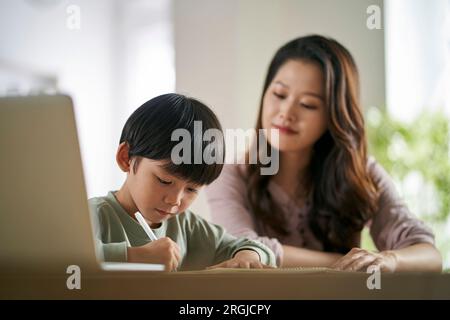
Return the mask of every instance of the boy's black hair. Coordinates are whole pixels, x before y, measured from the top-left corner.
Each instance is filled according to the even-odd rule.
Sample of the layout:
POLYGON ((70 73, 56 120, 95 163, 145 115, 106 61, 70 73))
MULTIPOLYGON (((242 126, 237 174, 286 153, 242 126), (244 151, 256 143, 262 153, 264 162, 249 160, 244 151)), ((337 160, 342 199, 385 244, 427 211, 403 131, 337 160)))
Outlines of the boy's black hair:
POLYGON ((208 164, 202 159, 202 164, 194 164, 194 143, 201 141, 201 150, 203 156, 203 151, 210 141, 203 141, 203 133, 209 129, 219 129, 222 135, 220 146, 224 157, 224 146, 222 129, 219 121, 211 109, 196 99, 173 93, 169 93, 155 97, 145 103, 133 112, 126 122, 121 134, 120 143, 125 142, 129 145, 129 158, 136 157, 135 166, 139 160, 139 156, 154 160, 164 160, 168 162, 162 167, 170 174, 199 185, 207 185, 216 179, 220 175, 224 162, 208 164), (183 163, 176 165, 171 160, 172 148, 181 142, 171 140, 172 132, 177 129, 185 129, 190 133, 191 141, 192 158, 190 164, 183 163), (201 137, 194 137, 194 121, 201 121, 202 128, 201 137))

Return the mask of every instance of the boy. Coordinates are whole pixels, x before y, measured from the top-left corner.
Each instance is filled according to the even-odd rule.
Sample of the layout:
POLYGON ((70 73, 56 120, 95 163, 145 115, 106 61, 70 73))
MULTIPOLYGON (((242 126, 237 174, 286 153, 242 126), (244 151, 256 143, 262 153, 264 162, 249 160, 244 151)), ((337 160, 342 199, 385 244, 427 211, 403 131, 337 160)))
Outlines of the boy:
POLYGON ((196 197, 202 186, 209 184, 219 176, 223 166, 222 162, 209 164, 195 162, 193 153, 190 162, 177 165, 172 161, 172 150, 179 143, 171 139, 173 132, 177 129, 187 130, 192 138, 190 144, 191 150, 203 151, 211 143, 198 136, 198 127, 194 131, 194 121, 200 121, 203 131, 214 129, 222 131, 219 121, 210 109, 197 100, 176 94, 165 94, 150 100, 137 109, 130 117, 124 126, 116 156, 117 165, 127 174, 125 182, 117 192, 109 192, 107 196, 89 199, 89 204, 99 224, 96 229, 97 243, 101 248, 106 261, 121 261, 164 264, 167 271, 201 269, 209 266, 217 267, 261 268, 275 265, 274 253, 260 242, 244 239, 238 239, 230 235, 221 227, 210 223, 186 209, 196 197), (150 241, 142 227, 135 218, 135 212, 140 212, 159 240, 150 241))

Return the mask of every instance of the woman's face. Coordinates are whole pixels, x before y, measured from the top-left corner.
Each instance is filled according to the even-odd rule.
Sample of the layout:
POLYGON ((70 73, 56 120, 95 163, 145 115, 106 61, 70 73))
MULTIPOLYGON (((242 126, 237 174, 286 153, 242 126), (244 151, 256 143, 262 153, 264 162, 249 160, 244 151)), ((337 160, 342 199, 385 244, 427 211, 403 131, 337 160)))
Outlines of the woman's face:
POLYGON ((265 92, 263 100, 262 125, 264 129, 279 129, 279 141, 271 141, 271 135, 267 134, 267 138, 271 145, 276 148, 281 152, 288 152, 306 150, 311 149, 317 140, 324 134, 327 129, 325 98, 324 79, 321 69, 316 63, 306 62, 299 60, 289 60, 282 65, 265 92))

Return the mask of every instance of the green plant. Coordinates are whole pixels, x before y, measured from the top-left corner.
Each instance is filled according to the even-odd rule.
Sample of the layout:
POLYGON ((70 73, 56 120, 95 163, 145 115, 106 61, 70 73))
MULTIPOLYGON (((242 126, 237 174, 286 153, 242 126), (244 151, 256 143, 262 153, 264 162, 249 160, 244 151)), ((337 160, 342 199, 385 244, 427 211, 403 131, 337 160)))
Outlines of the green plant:
POLYGON ((450 162, 449 157, 450 121, 443 112, 424 112, 413 121, 408 123, 395 120, 385 111, 381 111, 376 108, 370 108, 367 114, 367 122, 369 149, 369 153, 375 157, 396 181, 403 181, 409 173, 416 172, 420 174, 425 182, 432 186, 436 200, 436 209, 427 216, 427 220, 435 222, 445 222, 450 214, 450 162))
MULTIPOLYGON (((420 208, 411 208, 413 212, 428 223, 434 230, 436 237, 436 245, 443 255, 445 268, 450 268, 450 236, 446 234, 446 224, 450 215, 450 119, 441 111, 424 111, 414 120, 410 122, 399 121, 390 116, 387 111, 373 107, 367 110, 366 116, 369 151, 391 176, 400 188, 408 184, 407 178, 413 173, 420 178, 422 183, 416 196, 404 194, 406 203, 411 207, 411 203, 424 202, 420 208), (417 196, 424 198, 418 200, 417 196)), ((367 231, 363 233, 362 245, 370 248, 374 247, 367 231)))

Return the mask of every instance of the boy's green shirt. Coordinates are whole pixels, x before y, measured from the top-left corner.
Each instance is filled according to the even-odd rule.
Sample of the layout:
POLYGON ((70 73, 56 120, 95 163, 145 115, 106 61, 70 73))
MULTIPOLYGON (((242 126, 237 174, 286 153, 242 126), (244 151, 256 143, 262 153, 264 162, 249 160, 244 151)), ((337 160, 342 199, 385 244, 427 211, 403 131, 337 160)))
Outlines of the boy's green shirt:
MULTIPOLYGON (((201 269, 231 259, 239 251, 245 249, 253 250, 259 254, 261 262, 272 266, 276 266, 274 253, 267 247, 259 242, 243 238, 237 238, 227 233, 224 228, 211 223, 188 210, 163 222, 159 228, 152 229, 158 238, 168 237, 179 245, 182 258, 178 270, 192 270, 201 269)), ((88 199, 90 208, 94 216, 95 225, 96 243, 101 249, 105 261, 127 262, 127 247, 143 246, 150 241, 140 224, 129 215, 118 202, 112 190, 107 196, 88 199)))

